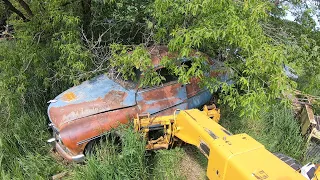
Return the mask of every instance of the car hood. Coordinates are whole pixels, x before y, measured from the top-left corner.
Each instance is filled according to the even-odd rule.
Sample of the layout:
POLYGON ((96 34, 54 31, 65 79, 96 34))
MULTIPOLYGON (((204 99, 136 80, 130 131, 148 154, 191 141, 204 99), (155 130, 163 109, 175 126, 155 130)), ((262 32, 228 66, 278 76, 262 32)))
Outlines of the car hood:
POLYGON ((59 95, 53 100, 51 100, 48 109, 48 115, 51 122, 58 128, 64 124, 69 123, 77 119, 105 112, 116 109, 132 106, 136 104, 135 96, 136 90, 132 89, 127 89, 122 86, 114 81, 110 79, 105 75, 101 75, 85 82, 77 86, 72 87, 59 95))

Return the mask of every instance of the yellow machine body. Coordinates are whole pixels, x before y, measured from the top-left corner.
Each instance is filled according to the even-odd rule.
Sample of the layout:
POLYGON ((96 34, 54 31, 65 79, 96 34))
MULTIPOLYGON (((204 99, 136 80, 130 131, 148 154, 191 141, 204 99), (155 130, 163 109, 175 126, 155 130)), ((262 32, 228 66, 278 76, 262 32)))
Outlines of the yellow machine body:
POLYGON ((220 179, 229 180, 242 180, 246 179, 259 180, 306 180, 303 176, 271 153, 261 144, 246 134, 241 134, 233 135, 220 125, 218 123, 220 116, 219 110, 215 108, 209 109, 205 106, 203 112, 197 109, 185 110, 177 112, 170 116, 152 117, 149 116, 139 117, 134 121, 136 130, 144 133, 148 140, 147 149, 165 149, 175 142, 179 140, 198 147, 203 154, 208 158, 207 177, 212 180, 220 179), (149 136, 151 131, 160 129, 163 131, 163 135, 154 140, 149 136))
POLYGON ((183 111, 177 115, 174 127, 180 129, 175 131, 175 136, 186 142, 197 146, 208 158, 207 177, 212 180, 217 179, 233 180, 238 179, 250 179, 254 180, 273 179, 285 180, 294 179, 305 179, 301 174, 293 169, 264 148, 264 146, 246 134, 241 134, 233 135, 217 123, 214 122, 201 111, 195 109, 191 110, 183 111))
POLYGON ((317 170, 315 172, 313 180, 320 180, 320 164, 317 165, 317 170))

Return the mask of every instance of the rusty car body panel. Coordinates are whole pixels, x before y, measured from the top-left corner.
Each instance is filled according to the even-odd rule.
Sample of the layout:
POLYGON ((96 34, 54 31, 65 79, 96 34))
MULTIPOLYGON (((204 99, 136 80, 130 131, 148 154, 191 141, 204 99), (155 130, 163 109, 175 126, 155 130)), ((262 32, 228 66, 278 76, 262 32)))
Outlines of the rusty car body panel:
POLYGON ((135 100, 135 96, 136 90, 128 90, 123 87, 110 79, 104 74, 85 82, 79 85, 67 90, 55 98, 56 102, 49 105, 48 112, 50 120, 55 123, 57 128, 61 128, 72 121, 96 114, 105 112, 116 109, 132 106, 136 104, 135 100))
POLYGON ((141 112, 145 113, 154 114, 161 111, 178 105, 184 103, 186 103, 187 98, 187 94, 185 86, 180 84, 181 83, 172 83, 174 84, 169 84, 162 86, 164 87, 153 88, 149 88, 144 90, 138 91, 137 96, 137 102, 141 112))
MULTIPOLYGON (((186 85, 179 83, 175 80, 165 83, 159 86, 144 88, 125 87, 104 75, 101 75, 93 79, 86 81, 79 85, 71 88, 62 93, 52 100, 48 108, 48 115, 51 122, 50 126, 53 130, 54 137, 50 141, 58 147, 58 151, 65 159, 79 161, 83 160, 83 153, 88 143, 89 142, 103 135, 111 129, 117 127, 120 123, 125 124, 137 114, 149 113, 153 116, 172 114, 175 109, 184 109, 200 107, 211 99, 211 94, 208 90, 199 88, 199 80, 196 78, 191 79, 189 84, 186 85)), ((168 49, 163 46, 158 47, 153 47, 149 48, 150 55, 155 69, 161 69, 160 62, 162 57, 168 56, 168 49)))

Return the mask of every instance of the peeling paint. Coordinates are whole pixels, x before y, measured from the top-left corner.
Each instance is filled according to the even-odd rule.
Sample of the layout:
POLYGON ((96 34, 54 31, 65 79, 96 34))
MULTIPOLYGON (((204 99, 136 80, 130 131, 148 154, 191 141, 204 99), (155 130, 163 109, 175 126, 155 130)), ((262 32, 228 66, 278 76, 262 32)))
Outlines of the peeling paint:
POLYGON ((55 122, 56 127, 59 127, 66 123, 75 120, 95 114, 121 108, 133 106, 136 104, 135 100, 135 96, 136 90, 128 90, 111 80, 105 75, 102 75, 92 80, 86 81, 78 86, 72 88, 64 92, 55 98, 58 102, 51 103, 48 109, 49 117, 52 122, 55 122), (65 100, 67 96, 68 101, 65 100), (72 101, 71 98, 75 98, 72 101))
POLYGON ((182 85, 178 83, 174 84, 170 84, 162 86, 160 86, 157 88, 144 89, 143 91, 138 91, 137 96, 137 104, 141 106, 141 113, 148 113, 153 114, 158 112, 162 110, 182 103, 187 100, 187 94, 185 86, 182 85))

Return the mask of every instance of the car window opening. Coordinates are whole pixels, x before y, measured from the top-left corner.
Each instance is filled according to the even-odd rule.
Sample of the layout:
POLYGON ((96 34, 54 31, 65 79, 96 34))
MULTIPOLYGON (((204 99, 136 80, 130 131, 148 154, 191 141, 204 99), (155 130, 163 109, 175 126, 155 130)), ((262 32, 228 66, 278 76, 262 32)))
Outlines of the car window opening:
POLYGON ((192 61, 188 60, 190 61, 185 61, 180 64, 186 66, 187 70, 188 69, 192 67, 192 61))
POLYGON ((128 89, 135 89, 138 85, 140 78, 140 77, 142 73, 139 69, 135 68, 133 70, 134 74, 133 76, 129 76, 127 80, 123 79, 120 74, 119 78, 115 79, 114 77, 114 80, 125 88, 128 89))
POLYGON ((178 79, 178 77, 171 74, 168 69, 164 68, 160 68, 162 69, 158 69, 157 72, 159 75, 164 77, 165 79, 161 81, 161 84, 164 84, 169 83, 175 81, 179 80, 178 79))

